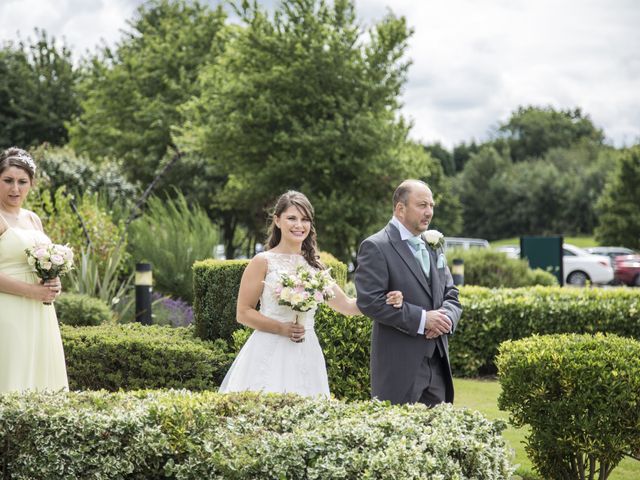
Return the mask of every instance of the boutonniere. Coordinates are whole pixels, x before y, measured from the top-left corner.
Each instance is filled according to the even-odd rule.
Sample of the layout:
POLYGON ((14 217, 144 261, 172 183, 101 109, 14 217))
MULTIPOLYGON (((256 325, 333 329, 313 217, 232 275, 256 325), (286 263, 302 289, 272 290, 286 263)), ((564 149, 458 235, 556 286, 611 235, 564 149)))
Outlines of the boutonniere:
POLYGON ((444 235, 440 232, 436 230, 426 230, 423 235, 426 241, 432 248, 437 249, 444 246, 444 235))

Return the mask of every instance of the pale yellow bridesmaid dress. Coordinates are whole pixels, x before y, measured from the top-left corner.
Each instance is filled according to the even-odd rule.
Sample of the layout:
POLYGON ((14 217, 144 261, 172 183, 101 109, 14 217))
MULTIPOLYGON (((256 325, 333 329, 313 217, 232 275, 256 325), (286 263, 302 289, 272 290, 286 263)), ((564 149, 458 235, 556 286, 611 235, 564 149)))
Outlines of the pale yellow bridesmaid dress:
MULTIPOLYGON (((67 374, 61 337, 55 310, 53 305, 45 305, 40 301, 20 296, 0 292, 0 394, 13 391, 42 390, 57 391, 68 388, 67 374)), ((33 267, 28 264, 25 249, 39 243, 52 243, 42 231, 8 226, 7 222, 0 215, 0 222, 7 227, 0 237, 0 273, 28 283, 36 283, 40 281, 33 267)))

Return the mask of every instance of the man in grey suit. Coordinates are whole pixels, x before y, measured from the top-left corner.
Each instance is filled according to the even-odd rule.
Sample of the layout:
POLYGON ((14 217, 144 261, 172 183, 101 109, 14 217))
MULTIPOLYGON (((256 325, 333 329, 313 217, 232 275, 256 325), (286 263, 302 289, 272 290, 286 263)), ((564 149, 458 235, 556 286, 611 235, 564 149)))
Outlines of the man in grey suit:
POLYGON ((417 180, 406 180, 397 187, 393 197, 393 217, 385 228, 363 241, 359 250, 355 281, 357 292, 357 305, 362 312, 373 320, 370 361, 372 396, 396 404, 419 402, 431 406, 444 402, 453 403, 453 388, 448 349, 448 337, 455 329, 462 313, 457 291, 446 263, 442 245, 435 248, 425 241, 423 234, 428 228, 435 206, 431 190, 424 182, 417 180), (393 290, 402 290, 404 301, 401 309, 390 308, 386 303, 386 293, 393 290))

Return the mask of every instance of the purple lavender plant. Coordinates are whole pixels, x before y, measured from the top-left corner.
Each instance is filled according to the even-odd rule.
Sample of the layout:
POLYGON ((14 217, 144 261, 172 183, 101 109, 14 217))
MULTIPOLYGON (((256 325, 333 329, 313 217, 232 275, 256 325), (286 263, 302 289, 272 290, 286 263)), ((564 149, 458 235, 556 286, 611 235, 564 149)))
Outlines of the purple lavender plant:
POLYGON ((168 297, 156 292, 152 294, 153 323, 161 325, 169 325, 173 327, 187 327, 193 323, 193 308, 185 301, 179 298, 174 298, 168 297))

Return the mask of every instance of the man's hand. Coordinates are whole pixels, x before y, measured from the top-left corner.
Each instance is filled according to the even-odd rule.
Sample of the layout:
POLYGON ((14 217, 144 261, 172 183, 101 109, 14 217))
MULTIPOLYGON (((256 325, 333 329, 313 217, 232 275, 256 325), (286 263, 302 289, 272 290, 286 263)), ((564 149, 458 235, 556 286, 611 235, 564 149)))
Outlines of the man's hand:
POLYGON ((426 313, 425 334, 426 338, 431 339, 450 332, 453 324, 446 314, 445 309, 435 310, 427 311, 426 313))

